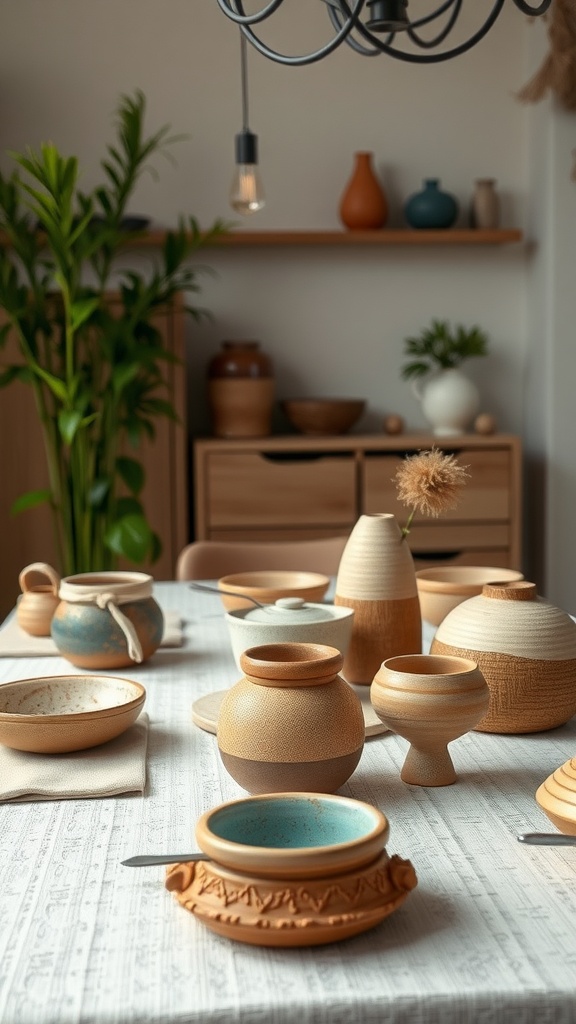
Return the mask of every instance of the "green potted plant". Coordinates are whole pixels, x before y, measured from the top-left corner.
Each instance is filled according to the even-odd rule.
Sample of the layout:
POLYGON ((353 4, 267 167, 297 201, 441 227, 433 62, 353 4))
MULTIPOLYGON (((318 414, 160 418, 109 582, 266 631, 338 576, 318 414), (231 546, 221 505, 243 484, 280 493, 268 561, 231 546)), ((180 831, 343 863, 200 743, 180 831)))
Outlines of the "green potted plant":
MULTIPOLYGON (((49 487, 24 494, 14 504, 15 513, 48 501, 52 512, 60 569, 64 575, 115 568, 119 555, 136 564, 157 558, 161 542, 149 525, 141 499, 145 473, 137 451, 143 437, 154 437, 157 417, 176 418, 164 373, 173 356, 167 351, 153 318, 179 295, 198 291, 197 270, 188 260, 197 250, 227 228, 220 220, 203 232, 194 217, 180 218, 178 229, 167 232, 162 245, 143 271, 115 269, 118 255, 125 255, 134 235, 126 214, 136 184, 144 170, 152 170, 151 157, 168 152, 168 125, 148 136, 144 129, 145 100, 142 92, 122 97, 117 113, 116 138, 102 161, 103 182, 88 193, 80 189, 78 159, 63 156, 52 143, 11 155, 17 166, 12 175, 0 175, 0 269, 1 349, 9 337, 15 339, 18 357, 0 368, 0 387, 19 379, 32 388, 46 451, 49 487)), ((203 311, 186 304, 185 309, 195 318, 203 311)))
POLYGON ((488 335, 477 326, 469 328, 459 324, 452 329, 449 322, 435 319, 420 335, 405 339, 405 353, 408 358, 402 369, 403 378, 411 381, 414 393, 421 403, 424 414, 433 427, 433 432, 438 435, 461 434, 473 420, 479 409, 480 399, 477 387, 460 369, 461 364, 469 358, 488 355, 488 335))

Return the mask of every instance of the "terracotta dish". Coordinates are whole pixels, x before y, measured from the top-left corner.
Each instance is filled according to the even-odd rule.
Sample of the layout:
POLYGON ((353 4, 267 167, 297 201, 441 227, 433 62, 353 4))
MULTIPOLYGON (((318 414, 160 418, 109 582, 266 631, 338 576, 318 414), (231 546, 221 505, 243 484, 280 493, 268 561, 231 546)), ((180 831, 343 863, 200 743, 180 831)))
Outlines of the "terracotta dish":
POLYGON ((439 566, 418 570, 416 575, 422 618, 433 625, 438 626, 452 609, 467 599, 480 594, 485 584, 523 580, 524 576, 520 571, 499 567, 457 565, 459 566, 439 566))
POLYGON ((168 870, 166 884, 181 904, 215 933, 253 945, 288 947, 325 944, 347 938, 375 926, 399 906, 418 882, 412 864, 396 856, 388 857, 385 847, 390 828, 386 817, 374 807, 350 798, 324 794, 287 792, 250 797, 225 803, 203 815, 196 825, 197 844, 212 860, 205 862, 178 864, 168 870))
POLYGON ((302 398, 298 399, 286 399, 281 402, 281 406, 291 424, 301 433, 317 435, 337 435, 346 433, 358 420, 362 414, 366 404, 364 399, 329 398, 302 398))
POLYGON ((67 676, 50 676, 7 683, 0 686, 0 743, 15 749, 38 753, 62 753, 85 749, 102 744, 120 735, 137 719, 145 702, 146 692, 141 684, 123 678, 89 675, 71 675, 67 676))
POLYGON ((228 611, 240 608, 254 609, 254 602, 243 600, 244 596, 252 597, 264 604, 274 604, 279 598, 290 597, 300 597, 309 602, 322 601, 330 582, 329 577, 323 574, 302 571, 284 570, 267 571, 263 570, 225 575, 219 579, 218 586, 222 591, 226 590, 238 594, 238 598, 221 592, 221 600, 228 611))

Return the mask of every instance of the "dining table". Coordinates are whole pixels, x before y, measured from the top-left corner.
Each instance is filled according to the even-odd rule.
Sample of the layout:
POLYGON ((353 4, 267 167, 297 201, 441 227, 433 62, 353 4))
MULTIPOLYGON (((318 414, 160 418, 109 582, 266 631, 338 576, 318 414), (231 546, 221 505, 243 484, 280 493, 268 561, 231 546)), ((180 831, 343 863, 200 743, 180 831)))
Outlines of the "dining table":
MULTIPOLYGON (((555 830, 534 799, 539 784, 576 753, 576 720, 541 734, 505 735, 471 731, 449 744, 458 780, 452 785, 432 788, 405 784, 400 775, 409 744, 390 730, 367 738, 357 768, 338 793, 375 805, 390 819, 388 852, 412 861, 419 882, 399 907, 375 927, 355 937, 321 946, 282 948, 249 945, 217 935, 180 904, 165 886, 165 866, 129 867, 121 862, 136 854, 166 854, 197 849, 194 826, 205 810, 247 795, 224 769, 215 734, 194 721, 192 707, 201 698, 227 689, 239 680, 219 596, 193 590, 187 582, 155 582, 154 595, 165 612, 177 613, 184 631, 181 646, 161 647, 143 664, 101 673, 129 677, 145 686, 148 724, 144 791, 102 796, 3 799, 0 803, 0 1024, 573 1024, 576 1020, 576 847, 528 846, 518 841, 519 833, 555 830)), ((58 655, 0 655, 0 683, 52 675, 86 674, 58 655)), ((423 642, 428 644, 434 629, 424 623, 423 642)))

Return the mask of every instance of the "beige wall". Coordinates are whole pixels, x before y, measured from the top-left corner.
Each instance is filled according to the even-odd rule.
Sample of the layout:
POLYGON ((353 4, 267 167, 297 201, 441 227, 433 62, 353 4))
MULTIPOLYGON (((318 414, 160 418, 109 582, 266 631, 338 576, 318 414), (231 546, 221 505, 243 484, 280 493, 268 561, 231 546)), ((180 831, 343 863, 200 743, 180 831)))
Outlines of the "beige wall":
MULTIPOLYGON (((570 181, 567 148, 574 117, 556 113, 548 101, 533 109, 520 105, 514 95, 537 64, 547 40, 544 23, 530 23, 509 1, 493 32, 471 53, 445 64, 419 68, 382 57, 366 60, 345 47, 320 63, 303 68, 285 68, 249 51, 251 128, 258 133, 268 207, 240 226, 254 228, 338 228, 338 201, 349 174, 355 149, 371 150, 391 201, 391 224, 402 224, 402 202, 427 177, 437 177, 461 202, 463 224, 475 177, 496 177, 502 198, 503 225, 527 228, 535 245, 477 249, 321 249, 206 252, 204 259, 218 274, 203 278, 202 302, 213 311, 214 320, 190 331, 191 423, 197 433, 207 429, 203 384, 206 363, 223 338, 258 338, 275 360, 279 395, 347 393, 367 398, 369 411, 358 429, 379 429, 384 413, 400 412, 410 428, 425 425, 414 397, 400 378, 404 339, 437 317, 484 326, 491 338, 491 358, 468 364, 481 389, 484 408, 496 415, 501 429, 524 435, 530 464, 546 461, 553 442, 563 486, 548 477, 547 513, 557 520, 542 546, 540 519, 529 520, 530 561, 550 595, 576 610, 576 593, 565 561, 570 521, 563 488, 573 489, 573 444, 559 454, 572 417, 571 386, 562 354, 571 341, 575 297, 562 247, 569 246, 574 186, 570 181), (560 296, 561 273, 551 282, 550 267, 560 264, 567 281, 560 296), (538 388, 543 368, 548 391, 538 388)), ((190 137, 173 149, 178 165, 160 162, 160 181, 142 180, 132 211, 150 214, 157 227, 173 224, 179 212, 193 212, 205 226, 216 216, 232 217, 227 196, 233 165, 233 136, 240 126, 238 33, 211 0, 97 0, 12 1, 0 35, 1 89, 0 147, 3 152, 52 138, 64 151, 79 155, 88 185, 94 184, 119 95, 141 87, 148 99, 150 129, 166 122, 190 137)), ((287 7, 324 16, 322 3, 294 0, 287 7)), ((306 35, 283 23, 282 32, 304 46, 306 35)), ((329 31, 322 19, 309 28, 315 42, 329 31)))

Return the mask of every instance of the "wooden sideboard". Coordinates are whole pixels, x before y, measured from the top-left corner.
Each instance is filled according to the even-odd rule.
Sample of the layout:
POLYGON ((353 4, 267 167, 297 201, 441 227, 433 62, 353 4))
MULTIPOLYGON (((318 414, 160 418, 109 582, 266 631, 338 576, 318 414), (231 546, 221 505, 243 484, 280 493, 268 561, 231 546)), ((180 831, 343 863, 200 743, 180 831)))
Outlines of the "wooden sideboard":
MULTIPOLYGON (((1 475, 0 498, 0 620, 12 608, 19 593, 18 578, 21 568, 34 561, 46 561, 55 565, 55 551, 49 510, 46 505, 13 516, 9 510, 16 498, 24 492, 47 486, 47 474, 42 439, 30 387, 16 382, 0 391, 0 465, 1 475)), ((143 463, 146 473, 146 482, 142 497, 149 520, 161 538, 163 546, 162 555, 152 566, 129 566, 151 572, 156 579, 174 579, 177 555, 189 538, 185 374, 183 362, 166 363, 169 394, 179 418, 178 424, 162 417, 156 421, 156 438, 145 442, 135 454, 143 463)), ((170 308, 156 314, 155 323, 162 332, 167 350, 180 360, 184 358, 184 313, 183 298, 179 297, 170 308)), ((17 357, 10 343, 0 355, 0 364, 14 361, 17 357)))
POLYGON ((195 509, 195 539, 244 540, 302 539, 349 533, 361 513, 392 512, 403 524, 409 511, 397 501, 394 475, 404 456, 435 446, 456 455, 459 462, 471 472, 458 508, 437 519, 415 517, 408 540, 418 566, 442 563, 495 565, 517 568, 521 566, 521 444, 518 436, 466 434, 443 439, 423 434, 389 436, 385 434, 329 437, 283 436, 245 440, 200 439, 194 444, 195 509))

